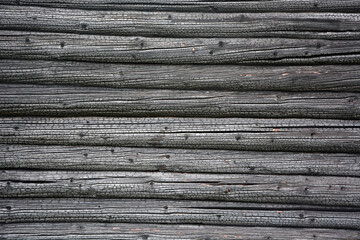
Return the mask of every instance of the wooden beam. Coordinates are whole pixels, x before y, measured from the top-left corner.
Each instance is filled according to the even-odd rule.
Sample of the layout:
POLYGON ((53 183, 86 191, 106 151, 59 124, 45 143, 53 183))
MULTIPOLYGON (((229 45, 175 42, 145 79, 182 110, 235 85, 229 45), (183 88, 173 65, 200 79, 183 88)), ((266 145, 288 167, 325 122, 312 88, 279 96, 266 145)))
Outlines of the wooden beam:
POLYGON ((203 173, 240 173, 244 174, 315 175, 342 176, 360 177, 360 154, 299 153, 293 152, 274 152, 270 154, 265 152, 210 150, 143 148, 105 147, 71 146, 50 146, 28 145, 11 145, 1 144, 0 150, 3 154, 3 158, 0 162, 0 169, 60 170, 112 171, 145 171, 203 173))
POLYGON ((192 38, 211 37, 239 38, 246 37, 270 37, 333 39, 349 39, 358 40, 360 36, 360 18, 358 14, 342 13, 230 13, 199 13, 153 12, 94 11, 67 9, 61 9, 21 6, 9 6, 3 5, 0 9, 0 29, 32 31, 59 32, 90 34, 130 36, 167 37, 188 37, 192 38))
POLYGON ((55 239, 64 240, 73 239, 77 240, 112 239, 140 239, 144 240, 149 239, 183 239, 194 240, 215 238, 219 240, 238 239, 256 240, 263 239, 269 239, 286 240, 290 239, 305 240, 312 240, 316 238, 324 240, 357 240, 360 236, 359 231, 354 230, 334 229, 306 228, 255 227, 203 225, 186 224, 186 225, 173 224, 169 225, 165 224, 150 224, 108 223, 91 223, 87 222, 67 223, 53 223, 47 222, 45 223, 26 223, 8 224, 0 225, 0 236, 5 240, 16 240, 20 239, 31 240, 39 239, 43 240, 48 239, 55 239))
POLYGON ((360 41, 338 40, 334 41, 317 39, 262 38, 161 38, 84 35, 60 33, 27 32, 17 31, 0 31, 0 57, 10 59, 47 60, 63 60, 97 62, 140 63, 187 64, 268 64, 274 65, 279 64, 300 64, 304 65, 313 64, 360 64, 360 41))
POLYGON ((360 92, 360 65, 331 65, 309 66, 270 66, 196 65, 118 64, 64 61, 20 60, 1 59, 0 64, 0 83, 45 84, 53 84, 79 86, 124 88, 157 89, 209 90, 248 91, 246 90, 267 91, 337 91, 360 92))
POLYGON ((175 224, 189 224, 222 225, 264 227, 296 227, 319 228, 359 229, 360 217, 360 212, 348 212, 301 210, 286 210, 281 208, 272 210, 256 210, 241 208, 242 203, 236 204, 223 204, 207 202, 179 201, 136 200, 125 200, 119 199, 95 201, 84 199, 77 200, 73 199, 6 199, 0 201, 2 205, 7 207, 0 209, 1 223, 8 223, 56 222, 83 222, 106 223, 130 223, 175 224))
POLYGON ((332 92, 310 93, 276 92, 262 91, 246 92, 200 91, 172 90, 147 90, 91 88, 64 86, 51 86, 0 84, 0 115, 5 116, 55 116, 59 117, 78 116, 104 116, 127 117, 246 117, 269 118, 303 118, 360 119, 360 105, 358 101, 360 93, 336 93, 332 92))
POLYGON ((142 147, 186 148, 236 150, 271 151, 330 152, 360 153, 359 130, 359 121, 342 120, 306 119, 268 119, 246 118, 95 118, 42 118, 36 117, 20 118, 0 118, 0 144, 29 144, 52 145, 72 145, 142 147))
POLYGON ((41 6, 48 7, 73 8, 99 10, 125 10, 148 11, 175 11, 198 12, 284 12, 359 12, 360 4, 358 0, 329 0, 325 1, 307 0, 275 0, 269 1, 265 0, 239 1, 214 1, 210 0, 206 1, 202 0, 145 0, 120 0, 116 1, 110 0, 68 0, 58 1, 36 0, 2 0, 0 4, 7 4, 29 6, 41 6))
POLYGON ((0 175, 0 193, 5 198, 32 198, 36 197, 45 198, 110 198, 155 198, 179 200, 201 200, 232 201, 266 203, 311 204, 316 205, 360 207, 360 179, 353 177, 333 177, 317 176, 283 175, 223 174, 177 173, 100 171, 39 171, 7 170, 0 175))

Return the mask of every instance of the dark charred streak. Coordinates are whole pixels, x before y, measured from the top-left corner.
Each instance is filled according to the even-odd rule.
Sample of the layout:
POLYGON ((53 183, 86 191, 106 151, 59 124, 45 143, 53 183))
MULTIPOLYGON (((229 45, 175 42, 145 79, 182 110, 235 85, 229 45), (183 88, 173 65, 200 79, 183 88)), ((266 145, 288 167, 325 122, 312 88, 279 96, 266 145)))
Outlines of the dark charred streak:
POLYGON ((17 183, 34 184, 42 184, 51 183, 55 183, 58 181, 54 180, 16 180, 12 179, 14 180, 0 180, 0 182, 7 182, 7 186, 9 186, 10 188, 11 183, 17 183))
POLYGON ((148 141, 148 144, 154 147, 156 147, 161 146, 163 141, 164 141, 164 136, 162 135, 158 135, 152 138, 148 141))

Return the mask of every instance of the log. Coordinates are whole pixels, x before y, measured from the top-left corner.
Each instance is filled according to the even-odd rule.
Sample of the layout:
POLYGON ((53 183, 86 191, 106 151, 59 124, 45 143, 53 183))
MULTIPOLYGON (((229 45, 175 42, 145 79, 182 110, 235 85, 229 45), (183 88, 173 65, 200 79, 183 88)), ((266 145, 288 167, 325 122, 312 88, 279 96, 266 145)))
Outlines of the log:
POLYGON ((59 32, 90 34, 132 36, 165 37, 188 37, 192 38, 209 37, 223 37, 227 38, 234 37, 238 38, 247 37, 270 37, 333 39, 349 39, 358 40, 360 36, 360 18, 359 14, 343 13, 228 13, 186 13, 166 12, 96 11, 19 6, 4 6, 0 7, 0 29, 7 30, 59 32))
POLYGON ((229 65, 225 66, 213 65, 186 65, 110 64, 85 62, 61 61, 23 60, 12 60, 2 59, 0 63, 0 83, 45 84, 54 84, 76 86, 107 87, 120 88, 161 89, 206 90, 218 90, 241 91, 247 90, 266 91, 337 91, 360 92, 360 65, 332 65, 310 66, 241 66, 229 65))
POLYGON ((360 177, 360 154, 343 154, 280 152, 259 152, 215 150, 198 150, 147 148, 99 147, 75 146, 50 146, 28 145, 11 145, 1 144, 0 149, 2 155, 0 163, 0 169, 49 170, 124 171, 145 171, 203 173, 225 173, 258 174, 301 175, 346 176, 360 177))
POLYGON ((272 151, 308 152, 327 152, 360 153, 360 140, 359 121, 344 120, 304 119, 265 119, 243 118, 98 118, 94 117, 82 118, 48 118, 32 117, 20 118, 0 118, 0 143, 5 144, 71 145, 76 145, 126 147, 149 147, 182 148, 214 149, 229 150, 272 151))
POLYGON ((360 212, 339 212, 300 210, 253 210, 237 208, 232 204, 232 208, 218 208, 222 205, 205 202, 198 203, 190 201, 186 202, 163 201, 149 200, 125 200, 119 199, 113 200, 89 201, 86 199, 77 200, 73 199, 32 199, 34 200, 16 199, 12 200, 0 200, 0 204, 7 207, 0 209, 1 223, 61 222, 86 222, 109 223, 131 223, 186 224, 222 225, 264 227, 296 227, 319 228, 359 229, 360 221, 360 212))
POLYGON ((207 239, 215 238, 221 240, 241 238, 252 240, 271 238, 281 240, 294 239, 313 240, 314 236, 319 239, 326 240, 354 240, 358 239, 360 235, 358 231, 354 230, 332 229, 300 228, 251 227, 218 226, 198 225, 184 225, 138 224, 116 223, 29 223, 23 224, 14 224, 0 225, 1 232, 0 236, 5 240, 20 239, 30 240, 37 239, 57 239, 61 240, 70 239, 80 240, 99 239, 114 239, 118 238, 125 239, 186 239, 190 240, 207 239))
POLYGON ((118 223, 91 223, 87 222, 71 223, 48 223, 26 223, 8 224, 0 225, 0 237, 5 240, 16 240, 21 239, 28 240, 41 239, 39 240, 52 239, 66 240, 71 239, 77 240, 114 239, 163 239, 167 240, 184 239, 190 240, 209 239, 227 240, 230 239, 245 239, 250 240, 269 239, 286 240, 290 239, 303 240, 313 240, 315 238, 323 240, 357 240, 360 236, 360 232, 356 230, 334 229, 308 228, 258 227, 224 226, 208 225, 198 225, 190 224, 184 225, 174 224, 170 225, 162 224, 140 224, 118 223))
POLYGON ((54 33, 7 31, 2 30, 0 34, 0 58, 13 59, 44 60, 60 60, 102 62, 135 63, 189 64, 269 64, 273 65, 280 64, 301 65, 324 64, 360 64, 360 40, 353 41, 345 40, 298 39, 280 38, 162 38, 83 35, 64 33, 54 33))
POLYGON ((166 0, 120 0, 116 1, 110 0, 67 0, 59 1, 37 0, 2 0, 0 4, 7 4, 29 6, 38 6, 62 8, 73 8, 97 10, 125 10, 148 11, 175 11, 198 12, 284 12, 360 12, 360 3, 356 0, 329 0, 325 1, 309 0, 275 0, 269 1, 265 0, 249 1, 218 1, 210 0, 206 1, 202 0, 170 0, 172 1, 166 0))
POLYGON ((251 202, 262 203, 304 204, 336 206, 360 207, 360 179, 353 177, 340 177, 285 175, 219 174, 179 173, 150 172, 88 171, 40 171, 6 170, 0 175, 0 194, 5 198, 98 198, 139 198, 148 199, 154 198, 180 200, 203 200, 251 202))
POLYGON ((90 88, 66 86, 51 86, 0 84, 0 115, 5 116, 52 116, 56 117, 85 116, 140 117, 246 117, 269 118, 299 118, 360 119, 360 93, 338 93, 328 92, 314 93, 271 92, 267 91, 243 92, 201 91, 169 90, 146 90, 90 88))

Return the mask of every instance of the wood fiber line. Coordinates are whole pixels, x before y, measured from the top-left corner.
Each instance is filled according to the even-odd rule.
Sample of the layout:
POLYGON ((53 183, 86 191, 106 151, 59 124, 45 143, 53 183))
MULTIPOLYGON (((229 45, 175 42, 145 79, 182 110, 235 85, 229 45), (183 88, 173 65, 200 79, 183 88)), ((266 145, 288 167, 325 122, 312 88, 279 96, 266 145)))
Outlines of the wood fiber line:
POLYGON ((219 150, 208 150, 144 148, 100 147, 74 146, 50 146, 28 145, 10 145, 2 144, 0 148, 1 156, 0 169, 72 170, 105 171, 146 171, 204 173, 237 173, 254 174, 307 175, 348 176, 360 177, 360 154, 300 153, 290 152, 274 152, 270 154, 266 152, 233 151, 219 150))
POLYGON ((268 151, 313 152, 329 152, 360 153, 359 140, 359 121, 343 120, 309 119, 267 119, 245 118, 105 118, 101 117, 75 118, 46 118, 32 117, 20 118, 0 118, 0 143, 5 144, 73 145, 139 147, 189 148, 210 149, 268 151))
POLYGON ((250 240, 269 239, 286 240, 290 239, 299 240, 313 240, 315 238, 323 240, 357 240, 360 236, 360 232, 355 230, 332 229, 310 228, 251 227, 204 225, 193 225, 189 224, 185 225, 173 224, 169 225, 161 224, 145 224, 113 223, 91 223, 87 222, 67 223, 28 223, 8 224, 0 225, 0 237, 5 240, 16 240, 21 239, 28 240, 41 239, 39 240, 52 239, 66 240, 71 239, 77 240, 114 239, 122 238, 127 240, 140 239, 144 240, 147 239, 183 240, 216 239, 220 240, 237 239, 246 239, 250 240))
POLYGON ((276 37, 299 38, 346 39, 358 40, 360 36, 360 14, 338 13, 219 13, 187 13, 165 12, 139 12, 99 11, 77 10, 46 8, 23 6, 0 6, 0 29, 11 30, 58 32, 129 36, 172 37, 188 37, 192 38, 211 37, 238 37, 276 37))
POLYGON ((55 84, 77 86, 153 89, 212 90, 245 91, 249 90, 290 91, 337 91, 360 92, 360 65, 331 65, 309 66, 239 66, 229 65, 225 66, 213 65, 186 65, 108 64, 101 63, 30 60, 12 60, 2 59, 0 63, 0 83, 45 84, 55 84))
POLYGON ((85 200, 76 201, 73 199, 69 200, 43 200, 39 199, 31 200, 17 199, 15 200, 2 200, 0 201, 8 207, 0 209, 1 223, 51 222, 86 222, 109 223, 144 223, 177 224, 200 224, 244 226, 283 227, 331 228, 348 229, 359 229, 360 216, 359 212, 338 212, 295 210, 246 210, 224 209, 217 209, 210 206, 197 208, 196 203, 194 207, 187 207, 192 206, 192 202, 187 202, 185 206, 180 206, 172 205, 171 202, 163 202, 156 206, 146 201, 124 201, 120 200, 113 203, 109 203, 105 200, 100 202, 88 202, 85 200))
POLYGON ((215 1, 211 0, 207 1, 201 0, 131 0, 121 0, 117 1, 109 0, 67 0, 59 1, 37 0, 2 0, 0 4, 7 4, 29 6, 41 6, 48 7, 71 8, 100 10, 126 10, 149 11, 174 11, 197 12, 283 12, 360 12, 360 3, 356 0, 328 0, 324 1, 312 0, 282 0, 270 1, 266 0, 250 1, 215 1))
POLYGON ((232 201, 266 203, 311 204, 315 205, 360 207, 360 178, 346 177, 336 177, 289 175, 285 175, 221 174, 144 172, 125 172, 103 171, 99 172, 77 171, 36 171, 8 170, 3 172, 0 177, 0 194, 6 198, 32 198, 36 197, 45 198, 110 198, 155 198, 181 200, 201 200, 232 201))
POLYGON ((58 117, 81 116, 143 117, 246 117, 269 118, 294 118, 347 119, 360 119, 360 112, 359 93, 309 92, 294 93, 290 92, 264 92, 260 91, 248 92, 200 91, 172 90, 145 90, 90 88, 67 86, 49 86, 27 85, 0 84, 0 115, 5 116, 53 116, 58 117))
POLYGON ((84 35, 60 33, 27 32, 17 31, 0 31, 0 58, 38 60, 63 60, 97 62, 140 63, 185 64, 262 64, 266 65, 287 64, 291 65, 296 64, 306 65, 317 64, 353 64, 360 63, 360 41, 338 40, 334 41, 317 39, 260 38, 160 38, 84 35))

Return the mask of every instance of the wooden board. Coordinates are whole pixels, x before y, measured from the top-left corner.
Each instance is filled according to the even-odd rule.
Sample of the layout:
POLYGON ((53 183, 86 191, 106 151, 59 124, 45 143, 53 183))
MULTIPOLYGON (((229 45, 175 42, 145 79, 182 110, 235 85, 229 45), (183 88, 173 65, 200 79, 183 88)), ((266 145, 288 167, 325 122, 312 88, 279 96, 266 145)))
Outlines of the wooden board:
POLYGON ((228 37, 275 37, 329 39, 351 39, 358 40, 360 36, 360 18, 359 14, 333 13, 241 13, 237 14, 191 13, 161 12, 152 12, 94 11, 44 8, 24 6, 0 6, 0 29, 5 29, 31 31, 64 32, 90 34, 129 36, 170 37, 228 37))
POLYGON ((2 59, 0 63, 0 83, 7 83, 38 84, 101 87, 142 89, 165 89, 243 91, 253 90, 258 91, 305 91, 310 92, 315 91, 360 92, 360 65, 354 65, 284 66, 261 66, 211 65, 197 65, 121 64, 98 63, 66 61, 20 60, 14 60, 2 59))
POLYGON ((2 196, 10 198, 27 197, 87 198, 146 198, 204 200, 232 201, 266 203, 283 203, 345 206, 360 207, 360 178, 338 177, 287 175, 280 176, 276 175, 222 174, 178 173, 137 172, 89 171, 85 172, 73 171, 37 171, 9 170, 2 173, 0 184, 0 192, 2 196))
POLYGON ((6 4, 32 6, 37 6, 67 8, 92 9, 97 10, 101 9, 106 10, 126 10, 149 11, 174 11, 197 12, 283 12, 359 12, 360 3, 356 0, 329 0, 325 1, 309 0, 275 0, 270 1, 266 0, 237 1, 193 0, 121 0, 116 1, 110 0, 73 0, 57 1, 35 0, 2 0, 0 4, 6 4))
POLYGON ((76 222, 137 223, 179 224, 230 225, 234 226, 291 227, 331 228, 352 229, 359 229, 360 216, 360 212, 337 212, 306 210, 289 210, 278 208, 275 210, 261 210, 262 207, 253 206, 258 210, 253 210, 241 207, 242 203, 219 204, 210 202, 141 200, 92 200, 82 199, 78 200, 70 199, 45 199, 23 200, 18 199, 1 201, 1 204, 8 204, 6 209, 0 209, 1 223, 14 223, 40 222, 45 220, 49 222, 57 222, 61 221, 70 222, 76 222))
POLYGON ((330 92, 314 93, 302 93, 261 91, 251 92, 195 91, 173 90, 140 90, 68 87, 62 86, 49 86, 0 84, 0 115, 5 116, 105 116, 125 117, 129 116, 140 117, 241 117, 272 118, 305 118, 360 119, 360 112, 359 93, 334 93, 330 92))
POLYGON ((241 118, 102 118, 39 118, 35 117, 29 118, 2 118, 0 124, 1 143, 6 144, 72 145, 144 147, 185 148, 243 150, 258 151, 342 152, 347 153, 360 153, 359 128, 360 121, 345 120, 301 119, 263 119, 241 118))
POLYGON ((360 154, 303 153, 291 152, 274 152, 270 154, 266 152, 213 150, 175 149, 143 148, 109 147, 71 146, 50 146, 28 145, 11 145, 1 144, 0 150, 3 154, 0 163, 0 169, 56 170, 119 171, 140 171, 149 172, 153 171, 166 172, 209 173, 273 174, 282 175, 308 175, 331 176, 349 176, 360 177, 360 154))
POLYGON ((293 64, 360 64, 360 40, 349 41, 345 40, 300 39, 282 38, 175 38, 129 37, 101 35, 86 35, 62 33, 28 32, 24 31, 0 31, 0 50, 0 58, 38 60, 63 60, 97 62, 178 64, 262 64, 266 65, 293 64))
POLYGON ((289 238, 297 240, 312 240, 316 238, 324 240, 356 240, 360 236, 359 231, 355 230, 308 228, 261 227, 251 227, 204 225, 192 224, 181 225, 177 224, 150 224, 108 223, 97 223, 79 222, 77 223, 23 223, 0 225, 0 229, 2 233, 2 238, 7 240, 22 239, 30 240, 39 239, 58 239, 62 240, 69 239, 83 240, 108 239, 138 239, 142 240, 153 239, 186 239, 190 240, 207 239, 217 239, 221 240, 234 239, 247 239, 251 240, 266 239, 288 240, 289 238))

